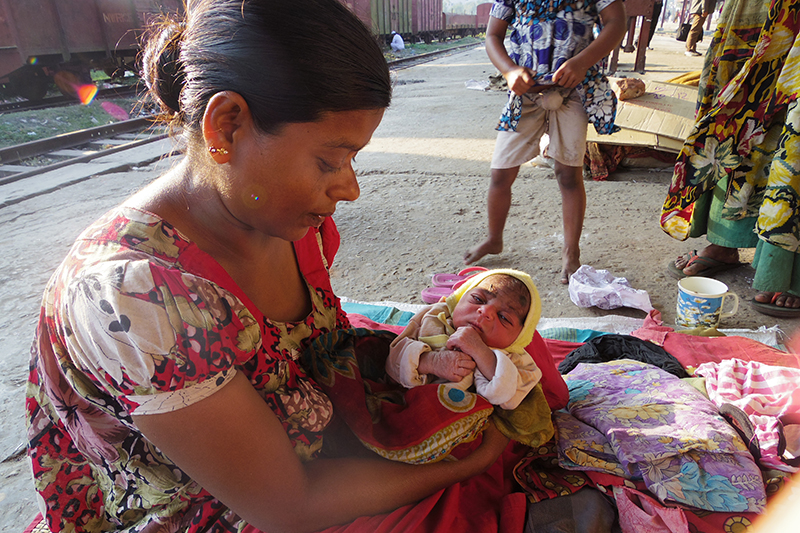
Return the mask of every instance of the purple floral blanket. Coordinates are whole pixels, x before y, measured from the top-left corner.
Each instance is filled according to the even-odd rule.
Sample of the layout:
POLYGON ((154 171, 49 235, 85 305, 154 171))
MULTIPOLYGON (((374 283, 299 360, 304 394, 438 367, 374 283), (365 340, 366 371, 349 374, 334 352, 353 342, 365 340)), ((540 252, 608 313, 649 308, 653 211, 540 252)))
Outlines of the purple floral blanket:
POLYGON ((571 391, 568 409, 555 414, 560 464, 565 468, 606 472, 632 479, 640 479, 659 500, 717 512, 732 511, 763 512, 766 498, 761 472, 738 434, 719 414, 717 408, 703 394, 686 382, 652 365, 630 360, 620 360, 601 364, 580 364, 564 377, 571 391))

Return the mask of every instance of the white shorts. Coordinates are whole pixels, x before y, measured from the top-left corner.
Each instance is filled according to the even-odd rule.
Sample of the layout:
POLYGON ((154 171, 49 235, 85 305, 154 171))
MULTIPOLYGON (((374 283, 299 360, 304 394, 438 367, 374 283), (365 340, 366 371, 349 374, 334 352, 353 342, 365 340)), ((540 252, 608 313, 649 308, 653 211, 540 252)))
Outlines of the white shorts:
MULTIPOLYGON (((547 151, 548 155, 564 165, 582 168, 586 149, 588 119, 577 91, 573 89, 564 98, 562 105, 557 110, 549 111, 541 107, 542 94, 527 94, 522 97, 523 101, 520 118, 516 131, 499 131, 491 164, 491 169, 505 169, 517 167, 535 158, 540 152, 540 141, 545 132, 549 135, 550 141, 547 151)), ((557 89, 564 95, 568 89, 557 89)))

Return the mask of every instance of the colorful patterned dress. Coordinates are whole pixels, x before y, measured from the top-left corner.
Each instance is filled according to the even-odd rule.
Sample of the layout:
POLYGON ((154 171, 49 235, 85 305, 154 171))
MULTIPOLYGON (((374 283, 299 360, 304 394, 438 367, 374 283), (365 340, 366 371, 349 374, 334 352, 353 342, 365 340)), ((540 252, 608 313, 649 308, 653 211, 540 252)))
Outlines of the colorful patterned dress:
POLYGON ((681 240, 706 234, 710 243, 731 248, 756 247, 754 288, 761 291, 789 291, 800 295, 800 140, 800 109, 796 100, 800 85, 800 0, 745 1, 730 0, 725 3, 720 21, 706 57, 698 99, 697 121, 678 157, 670 189, 662 210, 661 226, 670 236, 681 240))
MULTIPOLYGON (((530 68, 541 83, 550 83, 553 75, 560 66, 590 45, 594 39, 593 29, 599 22, 599 13, 616 0, 494 0, 490 16, 503 20, 511 26, 509 57, 518 65, 530 68)), ((599 134, 611 134, 620 129, 614 125, 617 101, 603 70, 604 66, 602 61, 588 69, 585 79, 576 88, 589 120, 599 134)), ((522 98, 509 91, 509 99, 496 129, 502 131, 516 130, 522 111, 522 98)))
POLYGON ((200 531, 213 526, 218 531, 234 531, 244 523, 160 453, 133 424, 132 415, 170 412, 208 397, 242 371, 282 423, 300 459, 310 460, 322 446, 321 433, 333 415, 330 401, 296 362, 304 346, 323 333, 350 325, 330 287, 327 267, 338 248, 339 237, 332 220, 293 245, 311 297, 313 310, 303 322, 275 323, 260 313, 218 263, 160 218, 131 208, 117 208, 85 230, 47 285, 32 355, 26 403, 30 459, 43 513, 52 531, 200 531))

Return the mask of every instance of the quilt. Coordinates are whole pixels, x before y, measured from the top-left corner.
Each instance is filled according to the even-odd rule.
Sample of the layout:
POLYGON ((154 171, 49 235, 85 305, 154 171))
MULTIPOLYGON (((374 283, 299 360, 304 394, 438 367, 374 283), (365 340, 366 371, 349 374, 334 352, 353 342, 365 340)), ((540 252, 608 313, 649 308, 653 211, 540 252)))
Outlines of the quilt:
POLYGON ((649 491, 662 502, 670 502, 715 512, 762 512, 767 502, 761 472, 738 434, 719 414, 716 406, 694 387, 655 366, 636 361, 622 359, 600 364, 580 364, 565 377, 571 397, 567 412, 556 413, 556 421, 560 464, 568 469, 601 471, 635 480, 642 480, 649 491))

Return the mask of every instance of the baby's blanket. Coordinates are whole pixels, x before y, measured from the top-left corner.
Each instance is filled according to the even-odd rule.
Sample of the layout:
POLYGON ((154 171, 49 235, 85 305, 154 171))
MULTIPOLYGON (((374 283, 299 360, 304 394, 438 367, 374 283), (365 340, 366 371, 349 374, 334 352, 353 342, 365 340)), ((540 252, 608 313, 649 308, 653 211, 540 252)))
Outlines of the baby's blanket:
POLYGON ((709 511, 763 511, 766 499, 761 472, 734 429, 719 415, 716 407, 696 389, 674 376, 652 365, 625 359, 601 364, 580 364, 565 377, 570 390, 569 413, 561 412, 556 417, 559 453, 562 465, 567 468, 603 471, 633 479, 642 479, 649 490, 663 502, 670 501, 709 511))
MULTIPOLYGON (((317 338, 303 354, 304 366, 332 401, 336 417, 345 422, 355 436, 369 449, 388 459, 415 464, 437 461, 448 455, 459 445, 473 441, 482 430, 495 409, 489 402, 477 394, 446 384, 431 384, 407 389, 387 379, 384 368, 389 346, 396 334, 385 331, 353 328, 335 331, 317 338)), ((512 438, 536 446, 549 440, 553 434, 550 412, 539 384, 515 411, 498 411, 494 420, 501 431, 512 438), (515 426, 526 428, 526 435, 508 434, 515 426)), ((323 441, 323 453, 327 444, 323 441)))

